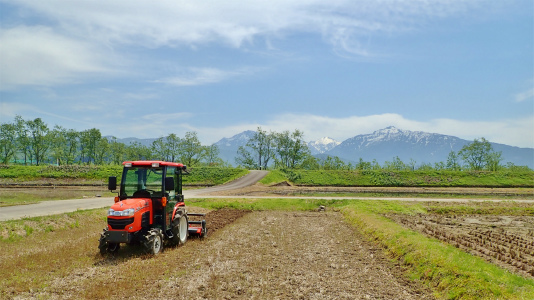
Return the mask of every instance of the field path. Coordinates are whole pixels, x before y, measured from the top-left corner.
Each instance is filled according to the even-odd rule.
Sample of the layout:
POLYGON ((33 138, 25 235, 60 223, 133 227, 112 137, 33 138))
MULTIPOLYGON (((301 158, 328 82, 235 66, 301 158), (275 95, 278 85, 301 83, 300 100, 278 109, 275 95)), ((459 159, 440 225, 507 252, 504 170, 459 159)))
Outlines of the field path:
MULTIPOLYGON (((75 211, 79 209, 90 209, 108 207, 113 204, 113 198, 107 197, 95 197, 91 198, 64 200, 44 201, 36 204, 0 207, 0 221, 4 221, 14 219, 19 219, 25 217, 33 217, 57 214, 75 211)), ((186 199, 200 196, 202 194, 243 188, 254 184, 268 174, 268 171, 251 170, 248 174, 238 179, 223 185, 200 189, 192 190, 185 190, 184 195, 186 199)))
POLYGON ((204 194, 213 193, 232 190, 245 188, 245 187, 253 185, 257 182, 264 178, 270 171, 258 170, 250 170, 248 174, 235 180, 225 184, 221 185, 214 186, 206 188, 193 190, 188 190, 184 191, 185 198, 189 197, 192 198, 197 197, 204 194))

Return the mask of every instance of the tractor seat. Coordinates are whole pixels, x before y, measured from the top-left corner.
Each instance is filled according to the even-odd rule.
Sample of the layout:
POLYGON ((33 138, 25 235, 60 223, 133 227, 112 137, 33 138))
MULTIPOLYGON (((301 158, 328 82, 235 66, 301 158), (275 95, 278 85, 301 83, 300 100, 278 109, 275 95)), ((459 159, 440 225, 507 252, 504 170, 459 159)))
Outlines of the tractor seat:
POLYGON ((134 192, 134 193, 132 197, 135 198, 150 198, 151 196, 150 192, 149 192, 146 190, 141 190, 134 192))

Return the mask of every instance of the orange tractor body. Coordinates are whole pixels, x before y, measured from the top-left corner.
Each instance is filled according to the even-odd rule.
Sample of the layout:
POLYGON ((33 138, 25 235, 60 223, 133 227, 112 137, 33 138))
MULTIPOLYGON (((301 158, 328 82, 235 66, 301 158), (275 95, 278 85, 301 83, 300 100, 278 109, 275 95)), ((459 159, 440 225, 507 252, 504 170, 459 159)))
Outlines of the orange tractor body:
MULTIPOLYGON (((115 197, 115 202, 108 211, 107 225, 100 237, 99 248, 102 254, 118 251, 121 243, 130 244, 142 244, 151 254, 157 254, 163 249, 164 243, 175 245, 185 244, 189 235, 206 236, 207 232, 205 220, 195 221, 189 221, 190 216, 201 217, 205 214, 192 214, 187 212, 182 191, 182 176, 187 167, 179 163, 159 161, 128 161, 123 163, 124 166, 117 197, 115 197)), ((108 188, 113 191, 117 189, 117 177, 109 177, 108 188)))

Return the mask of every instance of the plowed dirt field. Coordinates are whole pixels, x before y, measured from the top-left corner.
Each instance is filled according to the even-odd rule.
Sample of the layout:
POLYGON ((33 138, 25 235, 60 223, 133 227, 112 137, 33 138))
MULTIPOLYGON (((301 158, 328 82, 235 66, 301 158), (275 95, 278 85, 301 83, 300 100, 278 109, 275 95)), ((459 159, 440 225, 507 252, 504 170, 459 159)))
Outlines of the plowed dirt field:
MULTIPOLYGON (((219 210, 208 213, 209 235, 205 240, 191 239, 184 247, 168 248, 156 257, 146 256, 133 247, 123 247, 116 256, 103 257, 98 254, 97 243, 99 231, 86 232, 84 236, 54 235, 53 246, 28 241, 22 251, 6 248, 6 255, 0 258, 0 267, 25 269, 36 274, 35 281, 21 283, 15 278, 3 278, 0 296, 18 299, 34 298, 53 299, 83 298, 154 299, 432 299, 429 292, 404 279, 400 269, 382 256, 381 250, 369 242, 350 226, 344 222, 341 214, 334 212, 299 212, 219 210), (66 251, 53 251, 61 244, 65 245, 66 251), (62 260, 76 259, 72 262, 63 265, 62 260), (76 242, 83 244, 77 247, 76 242)), ((85 231, 81 228, 74 230, 85 231)))

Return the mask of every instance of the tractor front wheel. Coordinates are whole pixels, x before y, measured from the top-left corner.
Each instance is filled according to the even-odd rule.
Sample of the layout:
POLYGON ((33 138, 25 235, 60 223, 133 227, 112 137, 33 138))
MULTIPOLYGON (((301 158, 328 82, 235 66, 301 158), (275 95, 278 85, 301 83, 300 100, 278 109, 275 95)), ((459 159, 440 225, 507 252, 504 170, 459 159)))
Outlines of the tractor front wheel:
POLYGON ((112 253, 114 254, 118 252, 120 248, 120 243, 112 243, 108 242, 105 235, 106 230, 105 229, 100 238, 98 247, 100 251, 101 255, 105 255, 108 253, 112 253))

